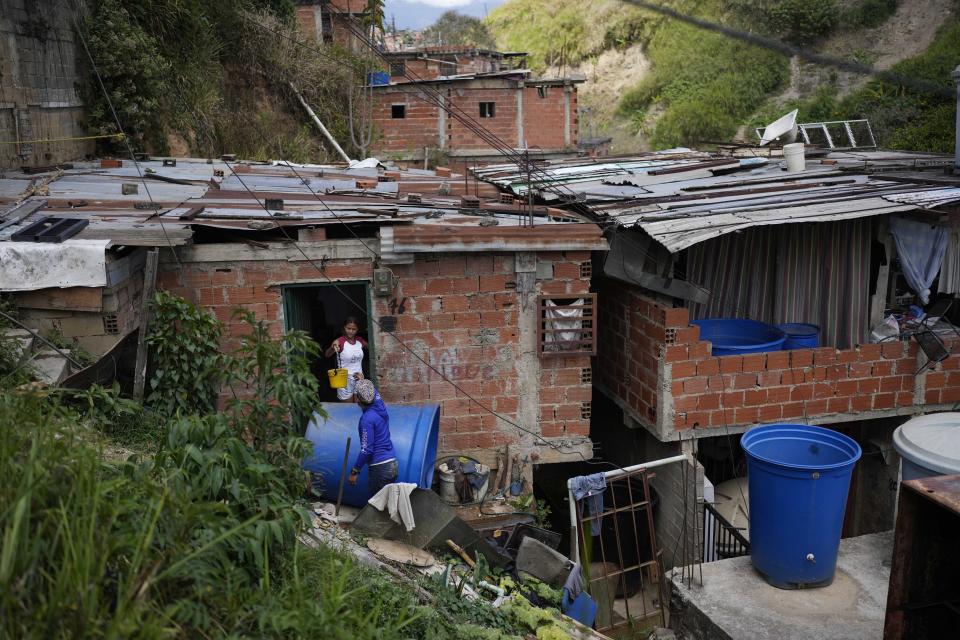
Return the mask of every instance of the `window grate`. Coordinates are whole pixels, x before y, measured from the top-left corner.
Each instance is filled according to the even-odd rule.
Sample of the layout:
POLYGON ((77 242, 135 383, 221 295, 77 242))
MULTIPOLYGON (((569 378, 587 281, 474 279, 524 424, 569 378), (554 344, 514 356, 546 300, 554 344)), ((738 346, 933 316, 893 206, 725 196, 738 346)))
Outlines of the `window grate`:
POLYGON ((576 297, 538 296, 538 319, 537 334, 538 352, 541 357, 560 355, 596 355, 596 293, 590 293, 576 297))
POLYGON ((479 102, 480 118, 491 118, 495 117, 495 102, 479 102))

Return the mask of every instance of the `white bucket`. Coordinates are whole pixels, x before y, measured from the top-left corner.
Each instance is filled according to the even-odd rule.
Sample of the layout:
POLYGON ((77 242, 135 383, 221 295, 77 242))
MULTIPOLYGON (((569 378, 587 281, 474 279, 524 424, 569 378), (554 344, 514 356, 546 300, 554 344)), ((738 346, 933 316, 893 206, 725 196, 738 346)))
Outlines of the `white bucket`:
MULTIPOLYGON (((442 500, 447 503, 453 505, 461 504, 455 488, 455 473, 449 469, 449 467, 444 463, 438 466, 439 486, 439 493, 442 500)), ((488 490, 489 482, 489 475, 490 467, 477 463, 477 472, 488 474, 487 478, 479 489, 474 489, 474 501, 479 502, 483 500, 488 490)))
POLYGON ((790 143, 783 146, 783 152, 788 172, 792 173, 805 171, 805 147, 804 143, 790 143))

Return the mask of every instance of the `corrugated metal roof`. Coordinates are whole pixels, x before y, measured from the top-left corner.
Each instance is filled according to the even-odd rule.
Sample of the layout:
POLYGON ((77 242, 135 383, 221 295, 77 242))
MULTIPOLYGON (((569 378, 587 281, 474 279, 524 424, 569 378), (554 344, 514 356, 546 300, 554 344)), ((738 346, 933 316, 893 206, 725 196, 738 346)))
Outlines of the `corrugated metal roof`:
POLYGON ((627 215, 620 222, 625 226, 638 226, 671 252, 676 252, 712 238, 753 227, 810 222, 824 222, 859 218, 913 210, 915 205, 891 203, 882 197, 838 201, 808 202, 794 206, 781 206, 765 205, 761 207, 725 208, 709 211, 694 212, 627 215))
POLYGON ((931 188, 921 191, 893 194, 883 197, 893 202, 912 204, 918 207, 928 209, 946 205, 951 203, 960 201, 960 188, 948 188, 931 188))

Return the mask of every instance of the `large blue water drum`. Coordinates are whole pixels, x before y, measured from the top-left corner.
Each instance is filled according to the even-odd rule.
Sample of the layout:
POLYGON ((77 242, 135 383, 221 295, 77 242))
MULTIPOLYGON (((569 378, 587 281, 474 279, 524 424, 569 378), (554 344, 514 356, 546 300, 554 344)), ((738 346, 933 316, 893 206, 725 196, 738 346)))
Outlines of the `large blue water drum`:
POLYGON ((786 334, 786 340, 783 345, 784 350, 815 348, 820 346, 820 328, 818 325, 805 323, 784 323, 776 326, 786 334))
POLYGON ((696 320, 690 323, 700 328, 700 339, 712 342, 712 356, 738 355, 782 350, 786 336, 782 331, 773 325, 749 319, 717 318, 713 319, 696 320))
MULTIPOLYGON (((313 454, 302 464, 305 469, 318 476, 324 496, 335 501, 339 489, 347 438, 352 438, 346 469, 347 476, 360 450, 358 423, 362 413, 360 407, 353 403, 322 403, 322 408, 328 415, 326 421, 315 412, 309 423, 305 437, 313 443, 313 454)), ((428 490, 432 485, 434 466, 437 453, 440 409, 438 405, 399 405, 387 404, 392 442, 396 451, 399 471, 398 482, 414 483, 428 490)), ((357 484, 351 487, 344 479, 343 504, 362 507, 369 499, 368 466, 362 469, 357 484)))
POLYGON ((785 589, 806 588, 830 585, 834 577, 846 503, 852 470, 861 453, 861 447, 848 436, 820 427, 785 423, 755 427, 743 435, 741 441, 748 463, 750 541, 752 563, 771 585, 785 589))

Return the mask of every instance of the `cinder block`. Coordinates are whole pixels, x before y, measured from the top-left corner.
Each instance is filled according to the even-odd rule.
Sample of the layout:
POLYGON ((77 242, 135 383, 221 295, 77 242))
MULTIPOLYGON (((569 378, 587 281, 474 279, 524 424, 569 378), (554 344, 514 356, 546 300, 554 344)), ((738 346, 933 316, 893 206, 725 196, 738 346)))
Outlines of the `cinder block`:
POLYGON ((74 337, 104 335, 104 327, 102 317, 96 314, 88 314, 78 315, 71 317, 60 319, 60 329, 64 337, 74 337))

